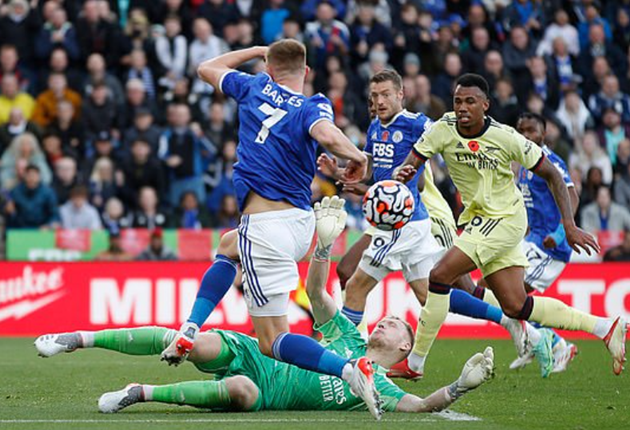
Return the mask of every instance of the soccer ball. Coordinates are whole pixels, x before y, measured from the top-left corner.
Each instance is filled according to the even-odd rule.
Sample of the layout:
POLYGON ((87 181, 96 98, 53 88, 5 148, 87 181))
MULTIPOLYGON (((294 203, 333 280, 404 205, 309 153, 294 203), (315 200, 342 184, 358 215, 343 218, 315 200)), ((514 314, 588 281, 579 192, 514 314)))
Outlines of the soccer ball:
POLYGON ((400 182, 392 180, 384 180, 372 185, 366 193, 363 199, 363 212, 367 220, 371 225, 383 230, 388 231, 400 229, 410 221, 415 209, 415 201, 410 189, 400 182))

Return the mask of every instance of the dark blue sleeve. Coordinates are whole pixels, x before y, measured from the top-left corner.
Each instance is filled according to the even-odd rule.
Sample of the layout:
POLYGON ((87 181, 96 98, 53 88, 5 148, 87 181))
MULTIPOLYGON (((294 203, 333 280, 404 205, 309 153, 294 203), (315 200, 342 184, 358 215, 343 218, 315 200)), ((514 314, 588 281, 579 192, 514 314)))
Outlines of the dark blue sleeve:
POLYGON ((219 88, 224 94, 233 98, 238 102, 242 101, 256 77, 246 73, 238 71, 229 71, 222 75, 219 82, 219 88))

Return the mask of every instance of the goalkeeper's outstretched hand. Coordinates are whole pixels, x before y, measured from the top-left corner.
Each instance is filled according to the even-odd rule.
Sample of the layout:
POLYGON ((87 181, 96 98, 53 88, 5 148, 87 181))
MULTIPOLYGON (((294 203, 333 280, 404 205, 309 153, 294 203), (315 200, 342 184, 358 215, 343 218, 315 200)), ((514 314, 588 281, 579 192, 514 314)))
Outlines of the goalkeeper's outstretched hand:
POLYGON ((344 210, 345 200, 335 196, 331 197, 324 197, 321 202, 315 203, 314 208, 316 219, 316 225, 318 241, 317 245, 318 249, 329 249, 332 245, 337 237, 343 232, 346 224, 347 212, 344 210))

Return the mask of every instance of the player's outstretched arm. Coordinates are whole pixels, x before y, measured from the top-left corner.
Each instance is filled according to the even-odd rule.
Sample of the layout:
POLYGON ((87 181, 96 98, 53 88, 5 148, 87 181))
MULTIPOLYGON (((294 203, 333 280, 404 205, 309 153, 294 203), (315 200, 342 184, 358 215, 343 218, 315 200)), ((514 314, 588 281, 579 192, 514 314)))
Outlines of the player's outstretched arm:
POLYGON ((231 71, 250 60, 266 56, 268 48, 263 46, 256 46, 250 48, 229 52, 201 63, 197 70, 198 76, 204 81, 208 83, 220 92, 219 83, 221 78, 226 72, 231 71))
POLYGON ((553 196, 560 211, 567 240, 570 246, 579 254, 583 248, 589 256, 592 250, 599 252, 600 248, 595 238, 582 230, 575 225, 569 192, 561 174, 555 166, 545 157, 538 167, 534 172, 545 180, 553 196))
POLYGON ((345 200, 333 195, 332 199, 326 196, 321 202, 316 203, 314 207, 317 230, 317 242, 316 249, 311 259, 306 284, 306 289, 312 308, 315 321, 319 324, 323 324, 333 318, 337 311, 337 307, 333 299, 326 290, 326 286, 330 267, 330 255, 333 243, 345 228, 347 215, 344 209, 345 200))
POLYGON ((329 121, 318 121, 312 128, 310 132, 311 137, 317 141, 335 156, 349 161, 340 179, 345 182, 352 183, 361 181, 366 177, 368 160, 366 155, 355 146, 343 133, 339 128, 329 121))
POLYGON ((396 412, 436 412, 445 409, 466 393, 482 385, 493 377, 494 359, 493 348, 487 347, 483 353, 478 353, 471 357, 466 363, 459 378, 453 383, 436 391, 426 398, 423 399, 415 395, 407 394, 401 399, 396 408, 396 412))
POLYGON ((392 179, 405 183, 411 180, 415 175, 420 167, 424 164, 426 160, 417 156, 411 151, 408 156, 400 166, 395 169, 392 175, 392 179))

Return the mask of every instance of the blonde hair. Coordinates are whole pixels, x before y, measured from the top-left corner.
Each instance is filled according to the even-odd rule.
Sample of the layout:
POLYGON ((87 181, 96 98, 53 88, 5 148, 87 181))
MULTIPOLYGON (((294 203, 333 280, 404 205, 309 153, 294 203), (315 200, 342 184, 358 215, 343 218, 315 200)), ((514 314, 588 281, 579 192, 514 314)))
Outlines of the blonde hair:
POLYGON ((304 71, 306 67, 306 47, 301 43, 292 39, 282 39, 271 44, 267 52, 267 63, 279 72, 296 73, 304 71))
POLYGON ((112 181, 114 174, 114 166, 112 162, 109 158, 105 157, 100 157, 95 163, 92 170, 90 177, 90 181, 93 182, 99 183, 103 181, 103 179, 100 174, 100 170, 104 168, 109 167, 112 171, 112 181))

